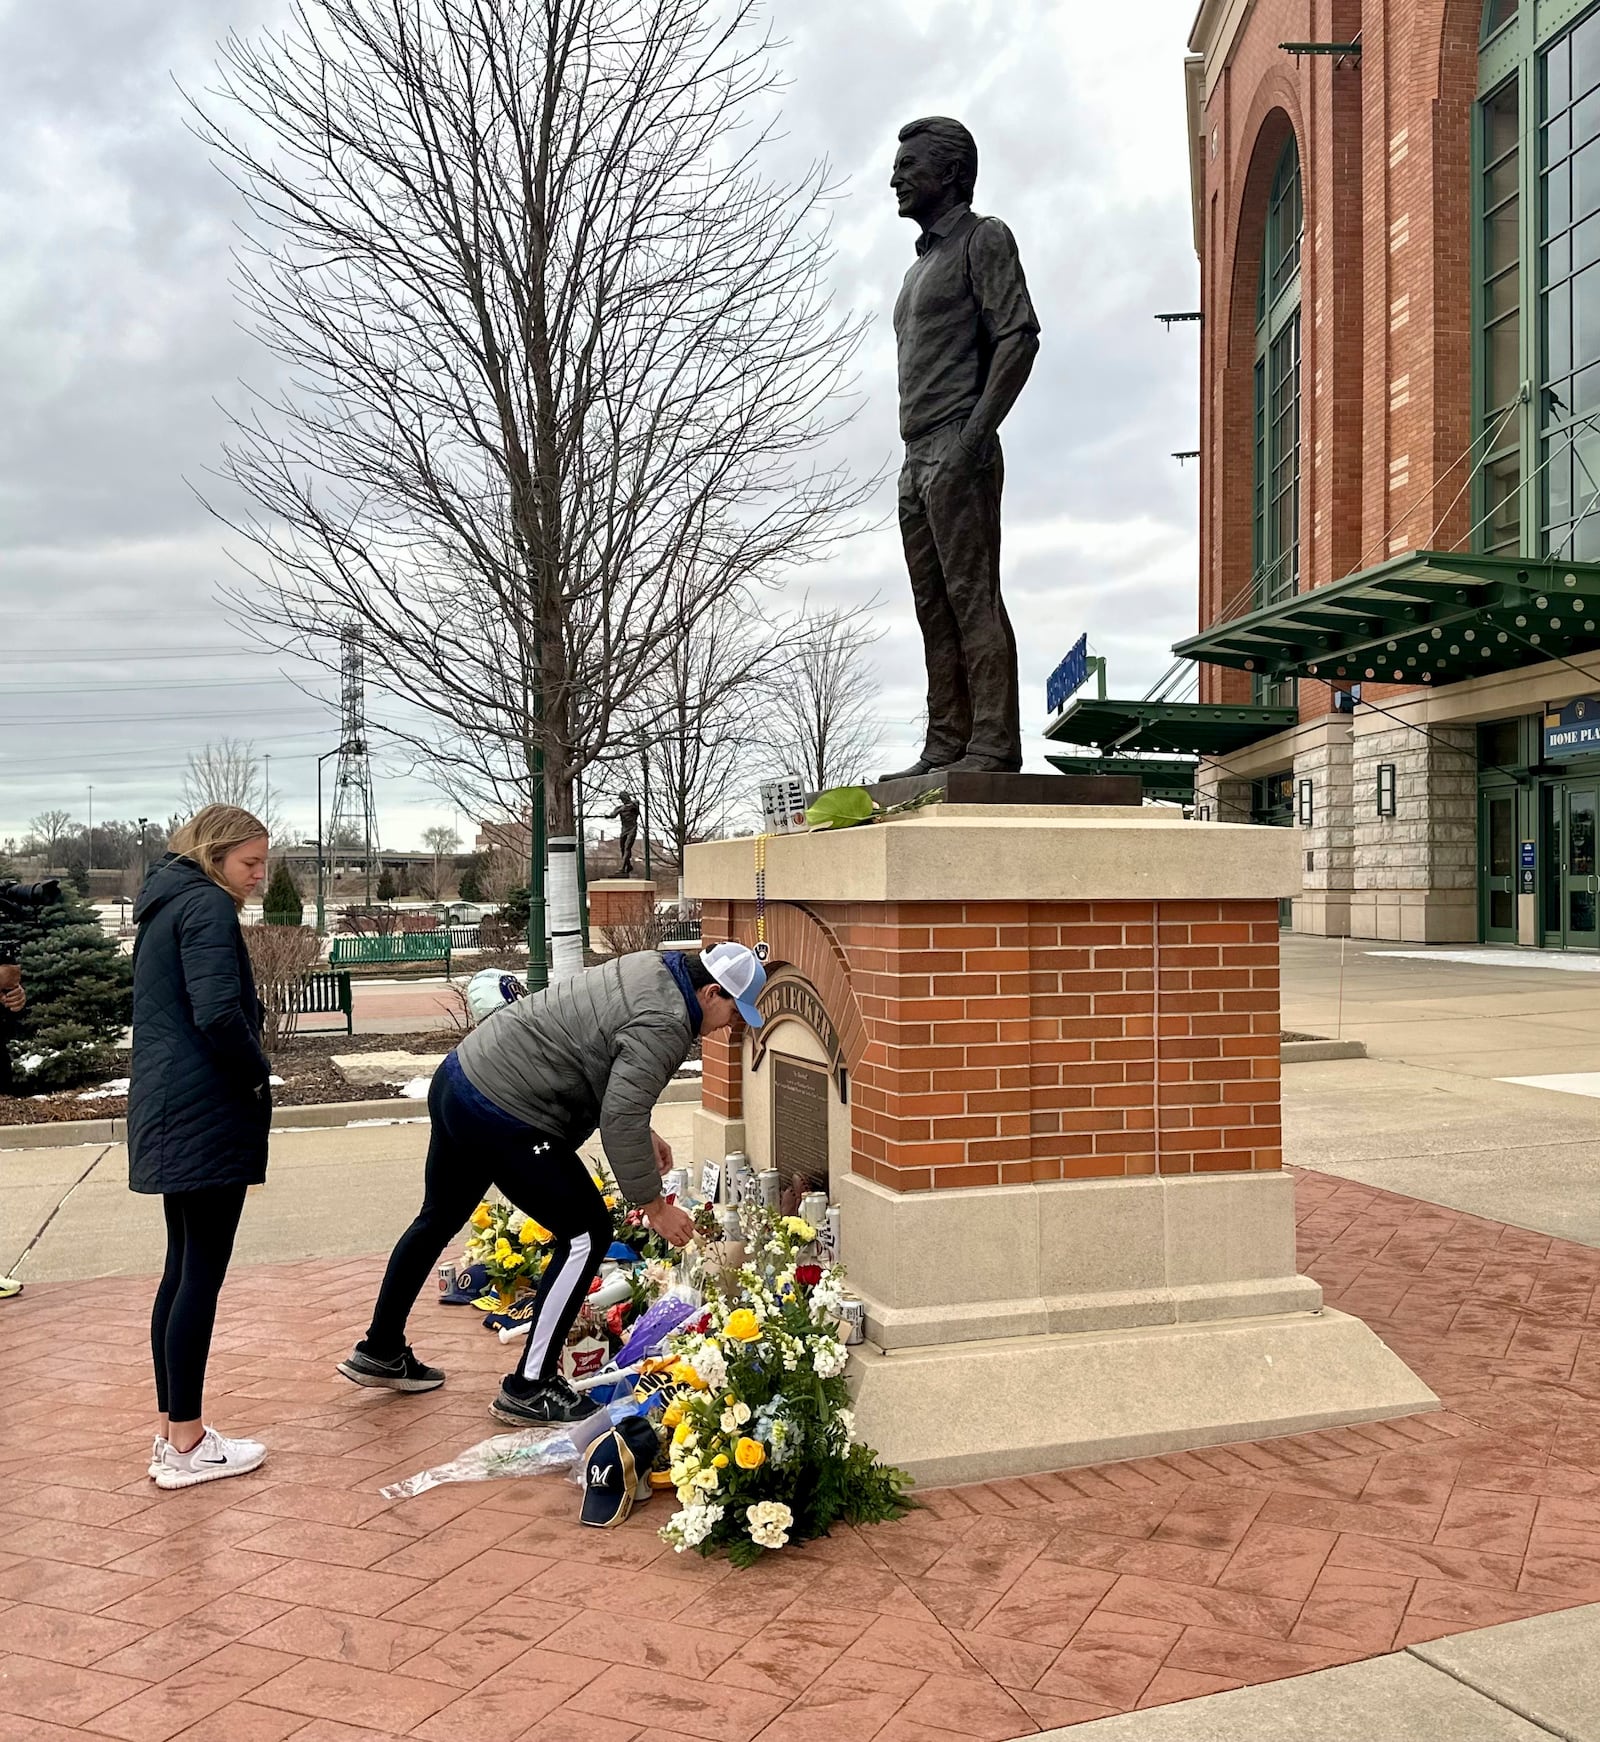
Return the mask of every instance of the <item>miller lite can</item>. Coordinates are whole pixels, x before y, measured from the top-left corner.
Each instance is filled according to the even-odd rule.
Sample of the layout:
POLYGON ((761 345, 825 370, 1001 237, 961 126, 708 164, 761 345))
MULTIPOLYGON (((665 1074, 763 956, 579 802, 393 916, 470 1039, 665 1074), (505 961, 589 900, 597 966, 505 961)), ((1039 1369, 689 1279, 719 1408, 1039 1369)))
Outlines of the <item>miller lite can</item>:
POLYGON ((675 1198, 682 1205, 689 1195, 690 1170, 686 1168, 674 1168, 665 1175, 663 1181, 663 1191, 666 1196, 675 1198))
POLYGON ((840 1324, 844 1342, 851 1346, 863 1344, 865 1338, 865 1305, 859 1300, 846 1299, 840 1303, 840 1324))
POLYGON ((456 1280, 456 1269, 454 1263, 449 1261, 439 1264, 437 1274, 439 1295, 442 1297, 449 1294, 454 1289, 456 1280))
POLYGON ((828 1208, 827 1195, 823 1192, 810 1192, 801 1198, 798 1208, 798 1215, 814 1229, 820 1232, 824 1226, 828 1208))
POLYGON ((778 1210, 781 1204, 781 1177, 777 1169, 765 1169, 758 1175, 759 1201, 763 1207, 772 1210, 778 1210))

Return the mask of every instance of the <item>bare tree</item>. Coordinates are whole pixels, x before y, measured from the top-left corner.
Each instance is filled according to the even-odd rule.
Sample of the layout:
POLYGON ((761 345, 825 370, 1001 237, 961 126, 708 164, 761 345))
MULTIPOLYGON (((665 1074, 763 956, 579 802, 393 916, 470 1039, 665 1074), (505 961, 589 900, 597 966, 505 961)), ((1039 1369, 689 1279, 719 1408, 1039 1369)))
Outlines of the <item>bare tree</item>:
POLYGON ((183 804, 189 815, 210 804, 232 805, 254 813, 267 827, 269 835, 276 837, 283 831, 274 793, 269 787, 264 760, 248 740, 225 737, 209 742, 189 755, 182 779, 181 792, 183 804))
POLYGON ((872 486, 814 457, 851 414, 849 371, 863 325, 831 311, 824 275, 831 173, 823 163, 786 182, 764 169, 777 86, 755 0, 372 0, 296 0, 288 29, 257 41, 227 38, 215 100, 197 106, 200 132, 241 191, 255 222, 240 277, 257 333, 294 385, 237 422, 223 472, 255 507, 232 523, 255 547, 258 586, 234 595, 235 608, 273 643, 333 664, 340 627, 359 625, 371 683, 409 704, 386 723, 465 809, 522 814, 543 779, 551 832, 571 832, 573 778, 631 732, 630 706, 702 613, 826 552, 853 529, 872 486))
POLYGON ((69 812, 59 809, 52 809, 43 812, 31 819, 29 825, 30 830, 37 840, 44 855, 47 868, 56 868, 60 863, 59 854, 62 843, 72 826, 72 818, 69 812))
POLYGON ((427 892, 430 899, 439 900, 444 886, 443 861, 448 856, 453 856, 461 845, 460 835, 454 828, 447 825, 434 825, 423 831, 422 842, 433 857, 430 887, 427 892))
POLYGON ((783 672, 781 681, 770 685, 762 718, 764 747, 773 760, 774 772, 799 773, 813 791, 856 782, 866 777, 868 761, 878 747, 883 727, 875 709, 877 686, 866 652, 884 633, 870 629, 866 606, 859 610, 830 612, 812 619, 809 638, 783 672))

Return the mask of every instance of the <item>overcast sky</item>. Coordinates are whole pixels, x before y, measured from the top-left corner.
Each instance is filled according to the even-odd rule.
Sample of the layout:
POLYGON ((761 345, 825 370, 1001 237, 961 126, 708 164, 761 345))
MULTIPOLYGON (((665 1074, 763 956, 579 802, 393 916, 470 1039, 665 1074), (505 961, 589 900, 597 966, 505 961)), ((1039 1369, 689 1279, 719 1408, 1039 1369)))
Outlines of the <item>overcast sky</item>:
MULTIPOLYGON (((172 813, 187 751, 211 737, 243 736, 268 755, 280 805, 296 831, 313 827, 315 755, 337 741, 336 713, 286 676, 282 660, 245 651, 216 594, 238 578, 225 536, 194 495, 216 463, 228 407, 267 372, 231 300, 228 254, 237 201, 185 127, 175 84, 203 87, 218 35, 281 18, 281 0, 0 0, 0 647, 0 840, 47 807, 100 818, 172 813)), ((1191 240, 1181 64, 1195 0, 1140 0, 1137 32, 1124 11, 1066 0, 770 0, 785 47, 787 150, 826 153, 849 181, 837 208, 834 282, 840 303, 876 316, 861 371, 865 402, 841 449, 869 473, 896 456, 892 302, 915 240, 886 188, 896 126, 917 114, 954 113, 973 129, 982 155, 976 209, 1004 216, 1016 234, 1043 330, 1035 373, 1006 427, 1004 596, 1018 632, 1028 766, 1042 769, 1045 676, 1082 630, 1109 659, 1113 694, 1142 694, 1195 620, 1197 470, 1169 456, 1197 444, 1195 327, 1161 328, 1153 313, 1196 306, 1198 272, 1191 240)), ((873 652, 882 686, 886 766, 915 754, 922 660, 896 533, 890 524, 802 582, 821 603, 881 594, 886 635, 873 652)), ((377 800, 384 844, 404 847, 452 811, 426 783, 379 760, 377 800)))

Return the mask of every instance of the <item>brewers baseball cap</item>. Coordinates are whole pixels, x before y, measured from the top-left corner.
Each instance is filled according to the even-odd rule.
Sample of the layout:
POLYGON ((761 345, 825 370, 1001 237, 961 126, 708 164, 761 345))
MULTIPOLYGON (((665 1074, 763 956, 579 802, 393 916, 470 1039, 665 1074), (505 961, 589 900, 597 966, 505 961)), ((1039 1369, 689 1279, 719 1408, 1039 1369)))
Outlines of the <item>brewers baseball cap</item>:
POLYGON ((740 943, 727 942, 717 944, 702 953, 701 961, 708 973, 734 1000, 742 1017, 751 1027, 760 1027, 765 1021, 755 1001, 766 984, 765 970, 752 951, 740 943))
POLYGON ((650 1495, 646 1477, 662 1443, 659 1430, 647 1415, 627 1417, 593 1443, 585 1453, 584 1484, 581 1524, 610 1529, 624 1522, 643 1488, 646 1499, 650 1495))

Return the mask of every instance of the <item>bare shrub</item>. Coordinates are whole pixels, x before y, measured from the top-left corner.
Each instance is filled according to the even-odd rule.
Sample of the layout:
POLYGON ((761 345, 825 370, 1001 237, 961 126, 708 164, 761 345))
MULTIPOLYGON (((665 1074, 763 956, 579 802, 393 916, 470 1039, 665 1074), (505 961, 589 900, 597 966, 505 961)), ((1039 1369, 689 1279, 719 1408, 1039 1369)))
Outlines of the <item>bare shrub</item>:
POLYGON ((295 1035, 302 991, 320 959, 320 940, 314 928, 260 925, 246 928, 244 932, 259 995, 265 1007, 264 1042, 269 1054, 295 1035))
POLYGON ((659 950, 672 935, 673 925, 666 915, 656 911, 644 919, 617 923, 602 930, 601 934, 610 950, 616 954, 631 953, 650 950, 659 950))

